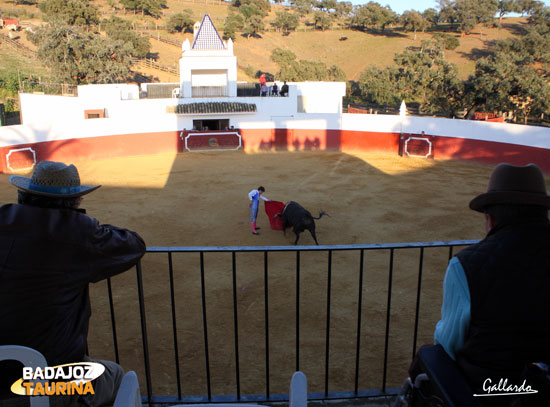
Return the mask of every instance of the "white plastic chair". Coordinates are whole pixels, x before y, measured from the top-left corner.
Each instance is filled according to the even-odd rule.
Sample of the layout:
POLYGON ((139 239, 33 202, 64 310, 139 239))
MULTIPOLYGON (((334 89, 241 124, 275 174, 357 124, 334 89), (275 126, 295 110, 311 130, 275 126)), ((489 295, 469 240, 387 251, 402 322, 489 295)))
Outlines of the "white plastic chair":
MULTIPOLYGON (((0 361, 7 360, 15 360, 20 362, 24 365, 22 366, 35 368, 39 367, 43 368, 47 366, 47 362, 44 356, 40 352, 28 347, 16 345, 2 345, 0 348, 0 361)), ((49 396, 41 396, 39 397, 30 397, 30 407, 49 407, 49 396)))
POLYGON ((116 398, 114 402, 113 407, 141 407, 142 405, 141 397, 138 379, 136 373, 133 371, 129 371, 124 375, 117 394, 116 398))
MULTIPOLYGON (((28 347, 16 345, 0 345, 0 361, 5 360, 15 360, 21 362, 26 367, 30 367, 34 368, 39 367, 43 368, 48 366, 46 359, 39 351, 28 347)), ((135 372, 129 371, 123 377, 113 407, 141 407, 142 405, 138 380, 135 372)), ((49 407, 49 396, 39 396, 30 398, 30 407, 49 407)))
POLYGON ((289 407, 307 407, 307 379, 305 374, 300 371, 296 371, 293 375, 291 380, 289 398, 289 407))

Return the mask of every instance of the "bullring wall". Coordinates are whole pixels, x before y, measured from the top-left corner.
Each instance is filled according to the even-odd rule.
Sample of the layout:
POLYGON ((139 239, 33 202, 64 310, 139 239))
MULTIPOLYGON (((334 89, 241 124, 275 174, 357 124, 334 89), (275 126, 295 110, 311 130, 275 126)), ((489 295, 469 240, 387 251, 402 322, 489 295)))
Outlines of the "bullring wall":
MULTIPOLYGON (((550 128, 512 124, 447 119, 384 115, 342 114, 304 114, 273 116, 263 115, 231 115, 231 123, 241 134, 245 151, 297 150, 379 151, 398 154, 401 134, 405 137, 415 137, 423 133, 429 138, 435 159, 460 159, 492 164, 502 162, 517 164, 537 163, 546 174, 550 174, 550 128)), ((158 112, 158 115, 86 120, 80 118, 51 125, 39 123, 0 127, 1 170, 7 172, 29 169, 29 160, 56 160, 68 162, 75 159, 92 159, 183 151, 182 131, 190 119, 158 112)))

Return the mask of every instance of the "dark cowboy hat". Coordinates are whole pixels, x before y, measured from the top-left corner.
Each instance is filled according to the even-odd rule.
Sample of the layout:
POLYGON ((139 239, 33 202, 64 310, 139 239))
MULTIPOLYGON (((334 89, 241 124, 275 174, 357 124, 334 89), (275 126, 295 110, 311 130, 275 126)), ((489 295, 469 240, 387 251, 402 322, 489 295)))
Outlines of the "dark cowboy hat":
POLYGON ((102 185, 94 186, 81 185, 78 170, 74 165, 67 165, 61 162, 43 161, 37 164, 31 178, 17 175, 13 175, 9 177, 9 182, 21 190, 32 194, 52 197, 67 198, 78 197, 90 193, 102 185))
POLYGON ((550 208, 550 196, 547 195, 545 181, 542 172, 538 166, 534 164, 529 164, 525 166, 515 166, 505 163, 501 163, 495 167, 490 178, 487 192, 476 197, 471 201, 469 205, 471 209, 481 212, 488 206, 499 204, 510 204, 533 205, 550 208))

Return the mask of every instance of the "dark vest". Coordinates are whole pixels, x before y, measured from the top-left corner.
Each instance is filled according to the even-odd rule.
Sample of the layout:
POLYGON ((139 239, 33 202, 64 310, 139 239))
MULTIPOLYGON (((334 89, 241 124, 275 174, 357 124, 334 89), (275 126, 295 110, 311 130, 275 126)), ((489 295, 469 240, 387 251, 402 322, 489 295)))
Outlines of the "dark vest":
POLYGON ((527 222, 515 224, 499 225, 495 226, 484 240, 461 251, 457 255, 465 271, 471 296, 471 320, 464 348, 459 352, 457 360, 465 360, 475 366, 500 372, 512 372, 521 370, 526 363, 537 361, 550 361, 550 226, 548 222, 542 223, 527 222))

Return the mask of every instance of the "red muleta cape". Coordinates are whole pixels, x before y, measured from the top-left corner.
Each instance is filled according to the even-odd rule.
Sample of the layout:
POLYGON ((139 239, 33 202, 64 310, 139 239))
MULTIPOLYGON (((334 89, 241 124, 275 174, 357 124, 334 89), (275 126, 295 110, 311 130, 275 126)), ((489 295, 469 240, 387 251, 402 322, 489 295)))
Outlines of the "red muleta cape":
POLYGON ((279 217, 274 218, 274 216, 282 211, 285 205, 283 202, 275 201, 265 201, 265 211, 269 219, 271 229, 276 230, 283 230, 282 219, 279 217))

